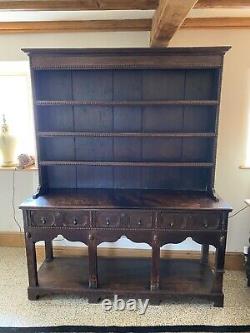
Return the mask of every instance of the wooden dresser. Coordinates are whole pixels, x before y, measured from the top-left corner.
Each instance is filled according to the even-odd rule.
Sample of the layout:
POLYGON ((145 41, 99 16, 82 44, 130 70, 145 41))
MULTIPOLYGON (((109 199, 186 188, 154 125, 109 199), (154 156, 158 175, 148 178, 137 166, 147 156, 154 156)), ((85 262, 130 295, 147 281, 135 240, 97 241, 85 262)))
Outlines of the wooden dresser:
POLYGON ((205 297, 213 301, 215 306, 223 306, 223 277, 228 215, 232 208, 214 194, 214 187, 221 81, 224 54, 229 47, 208 48, 126 49, 29 49, 24 50, 30 56, 40 185, 38 192, 20 206, 23 211, 29 280, 28 296, 31 300, 46 294, 64 293, 86 296, 91 303, 116 294, 123 297, 148 298, 154 305, 172 295, 205 297), (136 243, 148 243, 152 249, 152 258, 105 258, 97 256, 97 246, 103 242, 116 242, 122 235, 136 243), (189 237, 203 246, 200 260, 160 259, 160 248, 165 244, 182 242, 189 237), (59 235, 71 241, 80 241, 88 246, 88 257, 53 257, 52 240, 59 235), (45 241, 46 260, 37 272, 35 244, 39 241, 45 241), (211 268, 208 263, 209 244, 216 248, 215 264, 211 268))

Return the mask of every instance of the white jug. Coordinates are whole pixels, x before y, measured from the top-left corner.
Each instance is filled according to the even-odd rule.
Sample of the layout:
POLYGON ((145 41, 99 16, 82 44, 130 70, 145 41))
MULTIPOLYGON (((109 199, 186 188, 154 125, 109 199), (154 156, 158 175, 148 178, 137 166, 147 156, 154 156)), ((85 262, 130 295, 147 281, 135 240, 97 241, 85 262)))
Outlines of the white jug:
POLYGON ((3 121, 1 129, 0 138, 0 150, 2 159, 1 166, 4 167, 11 167, 16 166, 16 148, 17 142, 15 137, 9 133, 9 129, 4 115, 3 116, 3 121))

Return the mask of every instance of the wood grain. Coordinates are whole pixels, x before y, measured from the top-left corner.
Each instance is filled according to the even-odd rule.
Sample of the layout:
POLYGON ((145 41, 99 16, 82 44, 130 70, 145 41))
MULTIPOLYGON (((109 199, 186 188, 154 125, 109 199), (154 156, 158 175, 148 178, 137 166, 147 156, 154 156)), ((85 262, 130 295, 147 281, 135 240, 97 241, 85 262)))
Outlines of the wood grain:
POLYGON ((218 17, 216 18, 188 18, 186 19, 181 27, 183 29, 206 29, 227 28, 250 28, 250 17, 218 17))
POLYGON ((151 28, 151 19, 126 19, 124 20, 97 20, 75 21, 51 21, 19 22, 0 22, 0 33, 35 33, 58 32, 87 32, 100 31, 104 32, 111 31, 149 31, 151 28))
MULTIPOLYGON (((18 0, 16 1, 10 0, 6 1, 0 1, 0 10, 18 10, 47 11, 45 10, 54 11, 60 10, 67 11, 92 10, 134 10, 138 9, 145 10, 151 10, 155 9, 158 5, 158 0, 124 0, 120 1, 114 0, 71 0, 57 0, 59 1, 51 0, 18 0)), ((250 8, 249 0, 199 0, 196 4, 194 8, 200 9, 213 8, 240 8, 244 9, 250 8)))
MULTIPOLYGON (((56 32, 60 33, 67 32, 91 32, 100 31, 104 32, 113 31, 150 31, 152 23, 151 19, 128 19, 126 20, 108 20, 64 21, 47 21, 25 22, 0 22, 0 34, 23 33, 51 33, 56 32)), ((196 29, 237 28, 250 28, 250 17, 218 17, 216 18, 186 18, 180 28, 183 29, 196 29)), ((165 45, 164 39, 163 44, 165 45)))
POLYGON ((199 0, 195 6, 195 9, 217 8, 231 9, 232 8, 237 9, 235 8, 244 9, 248 9, 250 8, 250 4, 249 0, 199 0))
POLYGON ((161 0, 157 9, 154 15, 152 23, 152 27, 150 39, 151 39, 151 46, 158 47, 167 46, 169 42, 182 24, 189 12, 193 7, 198 0, 187 0, 183 2, 182 0, 161 0))
POLYGON ((48 11, 59 10, 67 11, 92 10, 120 10, 137 9, 146 10, 155 9, 157 6, 158 0, 123 0, 119 1, 115 0, 61 0, 57 1, 53 0, 20 0, 14 1, 10 0, 8 1, 0 1, 0 9, 9 10, 32 10, 43 11, 50 10, 48 11))

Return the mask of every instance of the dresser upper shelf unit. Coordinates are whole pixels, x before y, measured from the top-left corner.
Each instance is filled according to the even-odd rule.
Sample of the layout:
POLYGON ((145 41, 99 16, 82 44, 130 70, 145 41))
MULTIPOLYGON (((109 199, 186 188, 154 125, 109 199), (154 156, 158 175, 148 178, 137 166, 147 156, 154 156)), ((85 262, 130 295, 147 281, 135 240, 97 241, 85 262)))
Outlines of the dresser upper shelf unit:
POLYGON ((123 49, 47 49, 43 50, 35 49, 25 50, 30 56, 38 154, 39 178, 42 193, 47 193, 55 189, 65 188, 74 189, 98 188, 119 189, 149 189, 197 191, 213 193, 216 158, 216 151, 223 57, 228 47, 209 48, 123 49))

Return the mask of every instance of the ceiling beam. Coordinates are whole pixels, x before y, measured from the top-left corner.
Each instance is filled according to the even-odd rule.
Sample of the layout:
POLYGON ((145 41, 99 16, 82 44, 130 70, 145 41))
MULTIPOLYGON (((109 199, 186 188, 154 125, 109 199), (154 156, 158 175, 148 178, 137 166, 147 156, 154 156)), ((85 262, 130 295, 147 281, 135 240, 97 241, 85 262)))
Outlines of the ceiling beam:
MULTIPOLYGON (((77 32, 124 31, 150 31, 152 22, 150 19, 131 19, 129 20, 121 20, 75 21, 47 21, 25 22, 0 22, 0 34, 7 33, 29 33, 70 32, 77 32)), ((180 29, 205 29, 228 28, 250 28, 250 17, 219 17, 217 18, 186 18, 180 29)))
POLYGON ((212 18, 208 17, 206 18, 188 18, 186 19, 181 27, 182 29, 186 28, 193 29, 206 29, 227 28, 250 28, 250 17, 222 17, 212 18))
POLYGON ((193 7, 196 4, 197 0, 160 0, 158 8, 157 8, 152 21, 152 26, 150 38, 150 45, 153 47, 162 47, 167 46, 169 42, 176 32, 180 27, 184 21, 189 12, 193 7))
POLYGON ((201 9, 212 8, 231 9, 229 8, 238 9, 250 9, 250 1, 248 0, 199 0, 195 6, 194 8, 201 9))
MULTIPOLYGON (((135 9, 147 10, 156 9, 160 0, 6 0, 0 0, 0 10, 10 10, 42 11, 52 11, 57 10, 68 11, 91 10, 137 10, 135 9)), ((235 8, 250 9, 250 0, 199 0, 196 4, 194 8, 200 9, 213 8, 235 8)))
POLYGON ((151 19, 128 19, 124 20, 101 20, 69 21, 46 21, 24 22, 0 22, 0 33, 37 33, 60 32, 98 32, 121 31, 150 31, 151 27, 151 19))
POLYGON ((16 0, 10 0, 6 1, 0 0, 0 10, 24 10, 31 11, 29 10, 40 11, 52 11, 57 10, 68 11, 91 10, 134 10, 138 9, 145 10, 155 9, 158 4, 158 0, 16 0))

